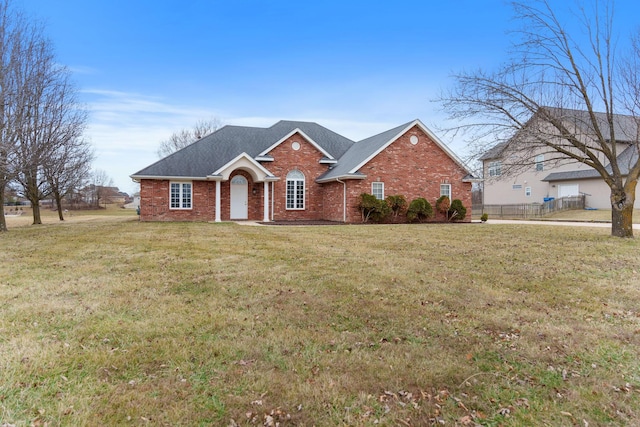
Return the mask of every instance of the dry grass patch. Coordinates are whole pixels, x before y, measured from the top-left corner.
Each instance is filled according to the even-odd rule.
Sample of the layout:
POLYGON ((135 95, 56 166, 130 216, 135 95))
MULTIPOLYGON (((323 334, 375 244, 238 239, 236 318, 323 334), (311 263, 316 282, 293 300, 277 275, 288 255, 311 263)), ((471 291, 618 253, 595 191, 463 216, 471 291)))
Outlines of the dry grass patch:
POLYGON ((112 425, 149 423, 161 425, 424 425, 445 423, 449 425, 625 425, 640 417, 639 315, 639 241, 610 238, 608 229, 480 224, 434 225, 289 227, 246 227, 233 224, 177 223, 143 223, 118 220, 19 228, 1 236, 0 301, 0 420, 15 425, 112 425))

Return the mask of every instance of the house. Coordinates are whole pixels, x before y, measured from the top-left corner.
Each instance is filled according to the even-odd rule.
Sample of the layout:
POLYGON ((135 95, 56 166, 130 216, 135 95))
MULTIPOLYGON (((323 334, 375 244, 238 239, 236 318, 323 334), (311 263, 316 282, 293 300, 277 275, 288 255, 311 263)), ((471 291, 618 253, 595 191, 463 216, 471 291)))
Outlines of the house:
POLYGON ((474 179, 461 160, 418 119, 358 142, 353 141, 313 122, 281 121, 268 128, 226 126, 186 147, 131 175, 132 180, 140 183, 140 220, 145 221, 210 221, 245 220, 269 221, 324 220, 344 222, 361 222, 361 215, 357 207, 361 193, 368 193, 382 199, 390 195, 404 195, 409 202, 416 197, 424 197, 433 205, 442 194, 461 201, 468 210, 467 220, 471 217, 471 184, 474 179))
MULTIPOLYGON (((584 195, 586 207, 601 209, 611 209, 610 188, 596 170, 582 162, 550 149, 535 141, 537 139, 554 138, 558 141, 562 141, 554 127, 544 123, 534 114, 530 121, 509 140, 496 145, 484 153, 480 158, 482 162, 484 182, 483 195, 485 205, 496 205, 541 203, 552 198, 584 195), (522 152, 523 144, 529 146, 522 152)), ((616 140, 617 161, 623 175, 627 175, 629 168, 638 161, 638 124, 635 117, 620 115, 614 115, 613 130, 616 140)), ((543 107, 587 144, 594 144, 594 128, 586 111, 543 107)), ((604 113, 596 113, 596 119, 602 135, 610 135, 610 128, 604 113)), ((599 157, 610 171, 610 167, 601 153, 599 157)), ((573 149, 568 142, 560 145, 568 150, 573 149)), ((640 201, 637 197, 635 208, 640 208, 640 201)))

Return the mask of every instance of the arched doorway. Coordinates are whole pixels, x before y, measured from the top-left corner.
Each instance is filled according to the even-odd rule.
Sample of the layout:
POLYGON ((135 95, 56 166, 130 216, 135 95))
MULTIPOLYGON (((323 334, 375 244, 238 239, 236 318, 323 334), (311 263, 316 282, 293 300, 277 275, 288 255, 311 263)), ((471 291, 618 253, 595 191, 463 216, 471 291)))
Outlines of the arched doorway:
POLYGON ((236 219, 240 220, 244 219, 248 219, 248 183, 246 178, 241 175, 236 175, 231 179, 230 186, 230 219, 236 219))

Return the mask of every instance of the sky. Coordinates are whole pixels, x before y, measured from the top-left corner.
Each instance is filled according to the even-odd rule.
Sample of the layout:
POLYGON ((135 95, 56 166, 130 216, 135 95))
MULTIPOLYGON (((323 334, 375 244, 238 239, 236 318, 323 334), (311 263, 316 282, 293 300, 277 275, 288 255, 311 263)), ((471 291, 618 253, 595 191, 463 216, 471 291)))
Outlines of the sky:
MULTIPOLYGON (((131 194, 139 189, 129 176, 158 160, 158 145, 173 133, 193 126, 197 121, 218 118, 223 124, 268 127, 280 120, 313 121, 356 141, 418 118, 463 158, 466 141, 453 138, 443 130, 451 126, 436 100, 441 91, 453 85, 451 74, 465 70, 493 69, 506 59, 510 44, 509 31, 515 29, 510 3, 502 0, 396 0, 392 1, 332 0, 13 0, 13 5, 43 24, 60 63, 70 68, 82 101, 90 112, 85 136, 95 150, 94 169, 104 170, 120 190, 131 194)), ((625 36, 639 24, 640 4, 635 0, 617 0, 615 21, 625 36)), ((549 0, 553 4, 566 4, 566 0, 549 0)))

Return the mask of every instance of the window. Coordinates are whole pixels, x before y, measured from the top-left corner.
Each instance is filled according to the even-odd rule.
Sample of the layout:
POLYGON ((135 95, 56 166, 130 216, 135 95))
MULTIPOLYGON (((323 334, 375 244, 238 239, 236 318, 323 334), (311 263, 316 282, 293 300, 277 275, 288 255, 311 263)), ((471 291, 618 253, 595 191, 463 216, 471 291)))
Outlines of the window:
POLYGON ((447 196, 451 201, 451 185, 449 184, 441 184, 440 187, 440 196, 447 196))
POLYGON ((382 200, 384 199, 384 183, 382 182, 373 182, 372 185, 372 195, 374 195, 377 199, 382 200))
POLYGON ((525 187, 525 196, 530 197, 532 194, 532 188, 530 187, 525 187))
POLYGON ((537 155, 535 159, 535 165, 536 171, 543 171, 544 169, 544 155, 540 154, 542 155, 537 155))
POLYGON ((305 179, 304 174, 298 170, 293 170, 288 173, 286 179, 286 209, 293 210, 304 210, 305 179))
POLYGON ((512 186, 512 190, 520 190, 522 189, 522 185, 520 184, 513 184, 512 186))
POLYGON ((493 161, 495 162, 490 162, 489 165, 488 172, 490 177, 499 176, 501 176, 501 162, 499 161, 493 161))
POLYGON ((192 205, 192 183, 187 183, 172 182, 170 185, 170 209, 191 209, 192 205))

